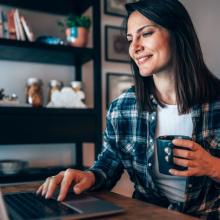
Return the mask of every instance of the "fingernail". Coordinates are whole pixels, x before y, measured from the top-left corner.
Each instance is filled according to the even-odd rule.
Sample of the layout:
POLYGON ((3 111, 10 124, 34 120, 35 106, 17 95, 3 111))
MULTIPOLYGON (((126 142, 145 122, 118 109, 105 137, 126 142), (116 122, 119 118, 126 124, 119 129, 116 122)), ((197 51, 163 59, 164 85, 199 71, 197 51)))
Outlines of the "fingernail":
POLYGON ((173 170, 171 169, 170 168, 169 173, 173 174, 173 170))
POLYGON ((173 142, 171 143, 175 144, 176 143, 176 139, 175 139, 171 141, 173 142))
POLYGON ((46 194, 45 199, 48 199, 49 198, 49 194, 46 194))
POLYGON ((62 196, 60 194, 57 199, 57 201, 61 201, 62 200, 62 196))
POLYGON ((80 193, 80 188, 79 187, 75 187, 74 189, 75 193, 80 193))

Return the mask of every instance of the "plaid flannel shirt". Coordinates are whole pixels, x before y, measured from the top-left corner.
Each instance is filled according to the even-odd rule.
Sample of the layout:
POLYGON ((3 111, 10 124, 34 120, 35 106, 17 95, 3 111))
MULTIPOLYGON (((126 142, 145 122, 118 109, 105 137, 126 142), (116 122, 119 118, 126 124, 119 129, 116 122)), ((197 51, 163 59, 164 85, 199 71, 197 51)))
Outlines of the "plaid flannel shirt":
MULTIPOLYGON (((145 111, 140 113, 137 110, 137 105, 134 90, 135 89, 131 88, 116 99, 112 103, 107 114, 106 121, 106 128, 104 134, 103 149, 94 165, 89 169, 95 173, 96 179, 95 189, 111 189, 117 182, 126 168, 131 180, 134 184, 134 189, 133 197, 138 199, 156 204, 190 214, 202 217, 205 219, 220 219, 220 184, 207 176, 194 177, 188 177, 185 191, 186 195, 186 202, 181 206, 170 205, 167 199, 160 195, 154 182, 152 165, 153 161, 155 134, 157 115, 156 111, 151 113, 145 111)), ((193 132, 192 136, 193 140, 202 146, 215 157, 220 157, 220 98, 212 102, 199 106, 194 106, 191 113, 193 122, 193 132)), ((152 97, 152 102, 157 106, 156 100, 152 97)))

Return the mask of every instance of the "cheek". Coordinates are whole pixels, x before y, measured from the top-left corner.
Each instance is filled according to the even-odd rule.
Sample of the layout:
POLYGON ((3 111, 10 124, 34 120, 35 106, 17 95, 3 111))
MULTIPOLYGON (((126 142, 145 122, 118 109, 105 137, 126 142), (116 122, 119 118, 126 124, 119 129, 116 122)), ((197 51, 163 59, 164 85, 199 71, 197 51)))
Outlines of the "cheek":
POLYGON ((129 46, 128 52, 130 57, 133 58, 133 51, 131 46, 129 46))
POLYGON ((168 61, 170 61, 171 57, 171 50, 170 45, 164 45, 164 58, 168 61))
POLYGON ((166 33, 162 33, 155 38, 154 37, 154 41, 151 42, 152 49, 153 48, 154 48, 159 52, 161 52, 168 55, 169 54, 170 54, 171 49, 170 42, 170 38, 166 33))
POLYGON ((165 41, 162 41, 158 46, 157 48, 160 55, 164 60, 170 60, 171 56, 171 48, 169 42, 165 41))

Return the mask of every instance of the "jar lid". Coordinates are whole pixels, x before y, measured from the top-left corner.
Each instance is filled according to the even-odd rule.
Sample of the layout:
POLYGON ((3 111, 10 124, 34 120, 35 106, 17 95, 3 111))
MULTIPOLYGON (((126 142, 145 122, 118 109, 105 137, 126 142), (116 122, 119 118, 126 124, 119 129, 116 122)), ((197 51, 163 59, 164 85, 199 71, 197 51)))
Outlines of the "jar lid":
POLYGON ((27 85, 29 86, 35 84, 37 84, 42 85, 43 83, 41 79, 37 78, 33 78, 35 77, 31 78, 28 78, 27 81, 27 85))
POLYGON ((49 82, 49 86, 52 87, 57 87, 55 86, 62 87, 63 83, 61 81, 57 80, 53 79, 55 80, 50 80, 49 82))
POLYGON ((81 81, 71 81, 70 84, 72 88, 82 88, 83 84, 81 81))

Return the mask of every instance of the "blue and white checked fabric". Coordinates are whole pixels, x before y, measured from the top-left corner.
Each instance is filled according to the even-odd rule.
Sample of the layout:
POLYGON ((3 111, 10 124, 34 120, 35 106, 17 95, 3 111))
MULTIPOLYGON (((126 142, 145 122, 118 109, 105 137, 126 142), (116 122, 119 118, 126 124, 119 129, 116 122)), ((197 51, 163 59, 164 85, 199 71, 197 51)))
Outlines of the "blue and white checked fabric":
MULTIPOLYGON (((104 134, 103 149, 94 165, 89 169, 96 174, 96 180, 95 189, 111 189, 117 182, 126 168, 131 180, 134 184, 135 190, 132 197, 145 201, 157 204, 164 207, 173 207, 166 198, 159 194, 158 190, 155 184, 152 170, 155 136, 155 132, 157 116, 156 111, 151 113, 147 112, 138 112, 134 89, 131 88, 116 99, 112 103, 107 114, 106 121, 106 128, 104 134)), ((186 202, 179 206, 175 204, 175 209, 193 215, 201 216, 205 219, 220 219, 220 183, 216 182, 207 176, 191 177, 187 178, 186 191, 186 202)), ((194 106, 192 110, 193 130, 193 140, 202 146, 214 156, 220 157, 220 98, 212 102, 199 106, 194 106)), ((152 100, 156 110, 157 103, 152 96, 152 100)))

